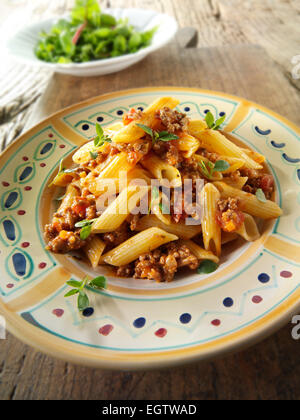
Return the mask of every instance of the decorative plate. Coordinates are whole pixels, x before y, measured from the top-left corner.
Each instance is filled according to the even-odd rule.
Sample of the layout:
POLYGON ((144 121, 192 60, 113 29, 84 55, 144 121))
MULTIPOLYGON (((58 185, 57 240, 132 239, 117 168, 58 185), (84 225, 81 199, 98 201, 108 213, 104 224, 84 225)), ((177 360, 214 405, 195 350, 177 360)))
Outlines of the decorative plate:
POLYGON ((72 362, 104 368, 121 369, 145 369, 179 364, 209 358, 241 347, 263 338, 289 319, 299 307, 300 293, 300 216, 300 129, 284 118, 261 106, 227 94, 196 89, 166 87, 139 89, 114 93, 91 99, 61 111, 45 120, 23 135, 3 153, 0 159, 0 237, 1 243, 0 310, 6 320, 9 331, 25 342, 53 356, 72 362), (61 159, 70 155, 81 144, 94 136, 97 121, 105 126, 121 118, 123 113, 132 107, 143 108, 160 96, 175 96, 181 101, 180 109, 193 118, 204 117, 208 109, 217 116, 225 112, 227 116, 222 129, 231 134, 236 140, 267 156, 267 162, 276 182, 276 200, 285 212, 282 217, 265 225, 262 237, 253 243, 232 247, 227 251, 218 270, 210 275, 189 274, 180 276, 173 282, 159 284, 151 281, 114 278, 97 269, 108 277, 108 290, 102 291, 89 290, 91 309, 80 315, 72 298, 63 298, 67 288, 65 282, 70 279, 81 279, 87 274, 95 276, 94 272, 84 263, 69 256, 57 256, 46 251, 42 233, 43 225, 49 220, 53 204, 53 192, 47 186, 61 159))
POLYGON ((64 73, 76 76, 91 76, 108 74, 120 71, 142 60, 150 53, 159 49, 171 41, 177 32, 178 26, 174 18, 166 14, 159 13, 154 11, 134 8, 124 9, 116 8, 114 9, 107 9, 103 11, 112 15, 117 19, 126 19, 140 31, 146 31, 158 26, 158 30, 154 35, 151 43, 148 47, 141 49, 135 53, 124 55, 117 57, 80 63, 70 63, 66 64, 56 63, 51 63, 40 60, 34 55, 34 48, 37 42, 39 33, 44 30, 48 32, 57 19, 53 18, 29 25, 21 29, 8 40, 6 47, 9 53, 18 60, 26 64, 35 65, 48 68, 59 73, 64 73))

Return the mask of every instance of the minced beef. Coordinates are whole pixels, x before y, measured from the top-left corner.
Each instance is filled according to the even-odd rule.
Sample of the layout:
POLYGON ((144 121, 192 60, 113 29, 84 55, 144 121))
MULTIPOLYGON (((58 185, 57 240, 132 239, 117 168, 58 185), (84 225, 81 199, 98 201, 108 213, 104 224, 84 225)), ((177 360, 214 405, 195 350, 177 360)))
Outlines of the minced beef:
POLYGON ((186 130, 188 125, 188 119, 184 113, 181 113, 175 110, 173 110, 167 107, 164 107, 164 108, 158 111, 156 115, 157 118, 159 118, 169 133, 174 133, 178 131, 186 130))
POLYGON ((222 199, 218 201, 218 207, 221 212, 224 212, 228 210, 238 210, 239 200, 236 198, 232 198, 230 197, 226 199, 222 199))
POLYGON ((192 269, 196 269, 198 266, 198 258, 191 252, 187 246, 172 242, 157 249, 151 252, 141 255, 135 263, 135 269, 134 278, 146 278, 154 280, 158 282, 165 281, 169 282, 173 280, 175 274, 180 267, 187 266, 192 269))

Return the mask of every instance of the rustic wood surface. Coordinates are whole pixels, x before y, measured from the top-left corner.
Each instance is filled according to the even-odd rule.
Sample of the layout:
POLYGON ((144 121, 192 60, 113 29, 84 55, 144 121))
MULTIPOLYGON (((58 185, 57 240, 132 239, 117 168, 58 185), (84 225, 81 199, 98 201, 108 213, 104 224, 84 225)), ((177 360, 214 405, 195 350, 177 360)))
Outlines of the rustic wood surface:
MULTIPOLYGON (((290 76, 290 58, 297 53, 299 34, 299 2, 295 1, 181 0, 127 0, 126 6, 132 5, 162 10, 175 15, 181 26, 192 25, 198 28, 200 47, 216 47, 196 50, 179 49, 179 39, 170 47, 152 55, 139 64, 118 74, 86 80, 54 74, 44 94, 34 108, 28 126, 60 108, 86 98, 110 91, 135 87, 167 85, 176 85, 207 88, 227 92, 248 98, 271 108, 300 125, 299 109, 300 101, 296 83, 290 76), (250 42, 266 46, 267 52, 258 46, 250 46, 250 42)), ((0 341, 0 400, 27 399, 158 399, 300 399, 300 367, 298 361, 299 343, 291 339, 291 323, 276 334, 251 348, 215 361, 204 362, 190 366, 150 372, 112 372, 76 366, 46 356, 21 343, 9 333, 7 339, 0 341)), ((125 2, 121 0, 107 2, 114 6, 124 6, 125 2)))

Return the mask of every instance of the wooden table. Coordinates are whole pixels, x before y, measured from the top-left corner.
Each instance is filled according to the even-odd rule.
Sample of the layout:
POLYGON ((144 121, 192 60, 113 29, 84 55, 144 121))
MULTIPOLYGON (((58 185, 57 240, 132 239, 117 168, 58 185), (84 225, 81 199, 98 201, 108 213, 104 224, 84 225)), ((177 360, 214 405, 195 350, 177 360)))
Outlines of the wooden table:
MULTIPOLYGON (((53 359, 36 351, 22 343, 9 334, 6 340, 0 341, 0 399, 158 399, 300 399, 300 366, 298 362, 298 343, 291 339, 291 323, 271 337, 251 348, 215 361, 204 362, 190 366, 158 371, 133 373, 129 372, 111 372, 76 366, 53 359)), ((82 99, 109 91, 133 87, 167 85, 175 85, 199 87, 223 91, 245 97, 265 105, 289 118, 296 123, 300 124, 299 108, 300 104, 299 92, 295 86, 289 82, 281 68, 275 64, 261 47, 249 45, 194 49, 179 49, 179 39, 169 47, 152 55, 132 68, 118 74, 84 80, 60 75, 54 75, 45 93, 36 107, 30 125, 47 114, 82 99)), ((159 1, 160 5, 173 3, 159 1)), ((211 5, 218 4, 210 0, 211 5)))

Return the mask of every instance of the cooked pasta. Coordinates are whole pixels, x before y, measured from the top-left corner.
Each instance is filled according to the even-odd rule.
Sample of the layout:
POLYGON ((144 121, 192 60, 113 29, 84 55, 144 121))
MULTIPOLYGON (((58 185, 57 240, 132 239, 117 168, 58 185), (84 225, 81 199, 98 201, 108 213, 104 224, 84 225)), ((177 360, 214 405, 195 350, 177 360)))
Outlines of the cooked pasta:
POLYGON ((73 167, 65 169, 62 162, 50 186, 65 187, 65 193, 50 223, 45 226, 45 235, 48 250, 59 254, 81 249, 94 269, 101 265, 110 265, 117 275, 158 281, 172 281, 177 271, 184 267, 194 270, 207 261, 211 269, 219 264, 223 248, 238 238, 235 247, 243 240, 255 241, 260 235, 256 218, 267 219, 281 217, 282 211, 273 200, 274 180, 265 168, 265 157, 257 152, 234 144, 232 135, 223 135, 211 113, 205 120, 191 120, 176 108, 179 102, 176 98, 164 97, 156 100, 144 110, 132 109, 118 122, 108 127, 96 126, 97 136, 83 145, 73 154, 73 167))

